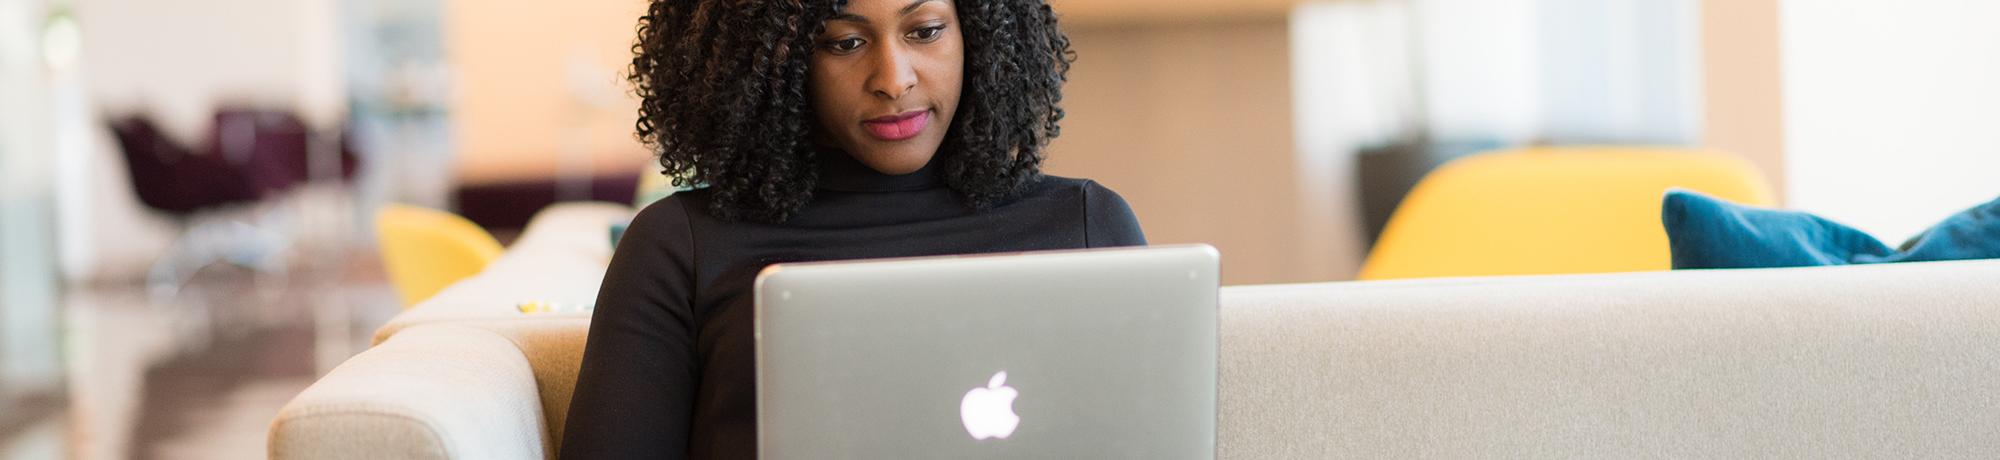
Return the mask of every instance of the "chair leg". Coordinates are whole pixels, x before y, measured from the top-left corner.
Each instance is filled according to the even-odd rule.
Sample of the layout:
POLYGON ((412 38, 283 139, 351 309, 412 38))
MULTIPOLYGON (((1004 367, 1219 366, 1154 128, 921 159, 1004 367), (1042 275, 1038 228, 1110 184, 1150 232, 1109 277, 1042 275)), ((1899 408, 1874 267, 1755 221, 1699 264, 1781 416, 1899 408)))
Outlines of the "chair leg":
POLYGON ((213 262, 213 256, 203 254, 201 240, 201 235, 208 223, 197 223, 184 228, 180 235, 153 264, 148 273, 147 280, 148 291, 155 299, 169 299, 177 296, 195 272, 213 262))
POLYGON ((266 207, 258 212, 256 225, 213 214, 197 216, 162 256, 156 260, 149 272, 147 282, 150 293, 157 298, 175 297, 201 269, 219 261, 254 270, 261 274, 280 274, 286 270, 288 261, 285 253, 294 243, 282 230, 291 228, 287 216, 282 215, 283 207, 266 207))

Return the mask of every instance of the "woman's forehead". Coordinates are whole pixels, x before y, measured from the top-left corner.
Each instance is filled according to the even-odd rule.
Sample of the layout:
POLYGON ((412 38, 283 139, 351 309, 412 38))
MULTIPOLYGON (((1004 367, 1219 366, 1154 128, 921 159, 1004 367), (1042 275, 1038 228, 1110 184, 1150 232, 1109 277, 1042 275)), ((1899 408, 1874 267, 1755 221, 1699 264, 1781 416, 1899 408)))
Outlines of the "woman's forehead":
POLYGON ((951 0, 847 0, 835 19, 839 19, 854 16, 859 16, 865 18, 892 18, 916 12, 927 7, 944 7, 949 8, 952 4, 951 0))

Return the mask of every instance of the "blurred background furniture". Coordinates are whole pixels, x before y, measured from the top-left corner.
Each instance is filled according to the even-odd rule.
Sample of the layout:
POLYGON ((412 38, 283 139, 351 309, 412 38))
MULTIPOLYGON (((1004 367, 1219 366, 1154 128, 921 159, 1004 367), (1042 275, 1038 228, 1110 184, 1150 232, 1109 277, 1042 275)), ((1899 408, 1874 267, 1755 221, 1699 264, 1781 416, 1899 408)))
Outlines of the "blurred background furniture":
POLYGON ((378 342, 405 328, 423 324, 455 322, 516 321, 538 316, 523 316, 518 307, 524 303, 534 302, 572 308, 592 305, 613 251, 609 230, 613 225, 629 222, 635 211, 630 206, 595 202, 577 202, 552 206, 536 214, 522 234, 478 274, 448 286, 434 296, 401 313, 375 330, 374 339, 378 342))
POLYGON ((216 155, 197 155, 192 149, 169 138, 147 116, 129 115, 115 120, 110 123, 130 173, 133 189, 143 204, 154 209, 183 218, 199 210, 253 201, 261 196, 260 190, 252 183, 250 170, 216 155))
POLYGON ((300 116, 284 110, 243 107, 229 107, 218 110, 213 121, 212 136, 214 154, 228 161, 246 164, 253 173, 250 179, 266 192, 278 192, 304 182, 316 180, 351 180, 358 171, 359 159, 348 137, 343 131, 334 141, 316 145, 315 134, 300 116))
POLYGON ((360 163, 343 135, 321 139, 297 116, 285 110, 250 108, 223 108, 216 112, 202 148, 190 147, 172 139, 146 115, 132 114, 113 118, 109 123, 125 160, 134 194, 148 207, 173 217, 183 230, 170 249, 156 260, 146 279, 155 294, 171 295, 200 269, 220 260, 264 272, 282 271, 296 231, 292 213, 285 206, 286 195, 302 185, 317 181, 338 183, 352 178, 360 163))
POLYGON ((1419 138, 1400 142, 1390 142, 1359 150, 1355 156, 1355 179, 1362 218, 1362 233, 1366 246, 1372 247, 1380 237, 1389 220, 1401 202, 1425 175, 1448 162, 1469 155, 1506 148, 1501 142, 1489 139, 1481 140, 1440 141, 1419 138))
POLYGON ((503 248, 495 238, 477 225, 455 214, 407 205, 391 204, 378 209, 375 215, 376 235, 382 259, 391 281, 407 309, 429 298, 446 287, 463 279, 477 274, 502 253, 503 248))
POLYGON ((638 192, 641 176, 645 174, 643 169, 639 174, 624 172, 600 174, 587 177, 556 177, 459 184, 452 192, 452 201, 457 204, 457 211, 465 218, 493 232, 496 236, 509 240, 523 231, 538 211, 561 202, 590 201, 613 203, 631 203, 638 192), (565 196, 565 183, 572 191, 581 194, 565 196))
POLYGON ((211 152, 200 153, 171 139, 144 115, 128 115, 111 123, 128 168, 134 194, 148 207, 171 216, 181 226, 181 232, 169 249, 155 260, 147 275, 147 284, 156 295, 172 295, 201 268, 220 260, 229 260, 248 266, 271 268, 276 266, 278 243, 273 235, 224 214, 226 208, 251 207, 270 193, 283 189, 290 181, 283 177, 260 175, 253 149, 243 155, 225 156, 211 152))
POLYGON ((1660 203, 1665 191, 1678 186, 1742 203, 1767 207, 1774 202, 1772 192, 1757 170, 1740 157, 1719 153, 1666 148, 1622 147, 1545 147, 1498 151, 1456 159, 1426 176, 1400 204, 1363 266, 1359 279, 1622 272, 1671 269, 1671 254, 1660 220, 1660 203))

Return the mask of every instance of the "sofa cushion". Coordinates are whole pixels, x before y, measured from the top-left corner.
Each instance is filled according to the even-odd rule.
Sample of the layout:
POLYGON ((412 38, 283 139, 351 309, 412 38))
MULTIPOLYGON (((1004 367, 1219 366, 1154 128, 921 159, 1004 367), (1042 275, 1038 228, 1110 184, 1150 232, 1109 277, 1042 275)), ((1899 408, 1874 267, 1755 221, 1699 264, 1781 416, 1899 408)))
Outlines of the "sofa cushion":
POLYGON ((2000 199, 1956 214, 1898 248, 1892 248, 1860 230, 1805 212, 1762 209, 1739 205, 1691 191, 1674 189, 1665 195, 1661 216, 1669 238, 1674 269, 1787 267, 2000 258, 2000 199))

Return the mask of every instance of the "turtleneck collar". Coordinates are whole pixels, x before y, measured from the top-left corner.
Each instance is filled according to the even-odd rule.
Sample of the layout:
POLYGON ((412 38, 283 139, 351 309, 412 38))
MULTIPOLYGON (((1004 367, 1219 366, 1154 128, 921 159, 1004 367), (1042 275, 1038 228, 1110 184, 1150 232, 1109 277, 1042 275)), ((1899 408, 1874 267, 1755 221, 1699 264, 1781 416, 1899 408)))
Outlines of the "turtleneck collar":
POLYGON ((938 169, 937 156, 933 156, 931 161, 917 171, 901 175, 884 174, 862 163, 844 151, 833 149, 822 149, 817 156, 818 170, 818 189, 847 192, 885 192, 922 190, 938 187, 943 185, 938 169))

